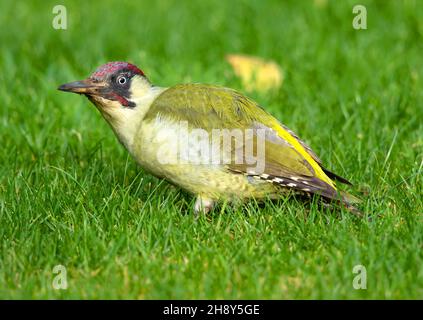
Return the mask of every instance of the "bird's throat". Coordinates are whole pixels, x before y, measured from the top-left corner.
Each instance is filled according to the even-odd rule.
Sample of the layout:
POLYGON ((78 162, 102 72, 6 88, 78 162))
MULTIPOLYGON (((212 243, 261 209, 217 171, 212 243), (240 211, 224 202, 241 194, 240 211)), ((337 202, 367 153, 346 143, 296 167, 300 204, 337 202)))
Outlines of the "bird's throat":
MULTIPOLYGON (((133 141, 145 115, 148 111, 151 105, 159 94, 163 92, 166 88, 154 87, 150 85, 148 90, 143 91, 142 95, 131 95, 131 103, 133 103, 135 107, 125 107, 118 101, 105 99, 101 97, 88 97, 100 112, 104 118, 109 124, 119 140, 132 155, 133 141)), ((142 92, 141 91, 137 91, 138 94, 142 92)))

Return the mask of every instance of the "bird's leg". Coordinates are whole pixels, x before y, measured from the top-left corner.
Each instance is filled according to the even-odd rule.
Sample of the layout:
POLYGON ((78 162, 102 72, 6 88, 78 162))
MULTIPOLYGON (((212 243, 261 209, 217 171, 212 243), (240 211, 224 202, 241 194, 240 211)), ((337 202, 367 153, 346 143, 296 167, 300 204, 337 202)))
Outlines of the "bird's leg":
POLYGON ((206 214, 210 212, 214 206, 215 205, 215 201, 209 198, 199 195, 196 200, 194 207, 194 211, 197 216, 199 213, 203 213, 206 214))

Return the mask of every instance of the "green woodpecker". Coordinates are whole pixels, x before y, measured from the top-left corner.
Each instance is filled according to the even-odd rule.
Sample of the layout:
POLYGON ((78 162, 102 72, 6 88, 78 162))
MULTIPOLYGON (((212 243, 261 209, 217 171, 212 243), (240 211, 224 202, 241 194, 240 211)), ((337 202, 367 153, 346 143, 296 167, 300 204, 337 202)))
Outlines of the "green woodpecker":
POLYGON ((232 89, 204 84, 182 84, 167 88, 153 86, 142 71, 134 65, 124 62, 111 62, 99 67, 88 79, 61 85, 59 90, 83 94, 94 104, 111 127, 119 140, 140 166, 157 177, 165 179, 197 196, 194 208, 196 212, 207 212, 219 201, 240 202, 250 199, 278 198, 292 191, 306 195, 319 194, 323 200, 340 202, 350 208, 357 199, 346 193, 338 191, 333 179, 349 185, 349 182, 324 168, 321 161, 311 149, 291 131, 249 98, 232 89))

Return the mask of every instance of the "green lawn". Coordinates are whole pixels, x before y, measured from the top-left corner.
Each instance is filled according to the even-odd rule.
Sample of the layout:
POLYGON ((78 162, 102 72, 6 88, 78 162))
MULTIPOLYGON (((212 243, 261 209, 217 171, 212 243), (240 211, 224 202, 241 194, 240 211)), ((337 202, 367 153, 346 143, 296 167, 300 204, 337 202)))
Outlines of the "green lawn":
POLYGON ((61 1, 67 8, 68 30, 52 29, 52 8, 58 1, 0 1, 0 142, 0 298, 68 299, 72 298, 187 299, 296 299, 370 299, 423 298, 423 205, 422 201, 423 105, 423 1, 358 1, 368 8, 367 30, 352 29, 354 1, 261 1, 61 1), (218 84, 245 91, 223 58, 229 53, 244 53, 275 60, 284 70, 285 81, 279 91, 269 94, 254 92, 248 94, 308 142, 329 168, 354 182, 356 192, 365 190, 363 210, 374 219, 359 219, 344 211, 335 213, 290 198, 260 206, 253 202, 240 209, 220 207, 207 217, 193 219, 192 196, 143 172, 128 156, 98 112, 85 98, 56 91, 59 84, 87 77, 98 65, 114 60, 126 60, 138 64, 155 84, 165 86, 187 82, 218 84), (56 264, 66 266, 68 286, 66 290, 53 290, 53 268, 56 264), (355 290, 353 267, 362 264, 367 269, 367 290, 355 290))

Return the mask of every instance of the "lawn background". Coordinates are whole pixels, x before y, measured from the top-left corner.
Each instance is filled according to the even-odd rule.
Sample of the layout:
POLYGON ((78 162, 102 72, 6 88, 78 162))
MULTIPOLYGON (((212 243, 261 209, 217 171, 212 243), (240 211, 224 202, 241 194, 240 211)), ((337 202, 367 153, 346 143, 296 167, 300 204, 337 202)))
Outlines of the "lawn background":
POLYGON ((0 0, 0 142, 0 298, 50 298, 208 299, 373 298, 423 298, 422 216, 423 92, 423 1, 357 1, 367 7, 367 30, 354 30, 352 25, 354 1, 12 1, 0 0), (354 182, 357 190, 365 190, 363 209, 374 219, 358 219, 345 212, 331 213, 312 205, 311 209, 291 198, 259 207, 253 202, 241 209, 219 208, 205 219, 193 220, 191 196, 141 171, 117 142, 111 130, 85 98, 56 91, 57 85, 86 77, 98 66, 108 61, 121 60, 135 62, 156 85, 166 86, 187 82, 213 83, 245 91, 223 58, 229 53, 244 53, 275 60, 283 68, 285 79, 282 88, 272 93, 252 92, 248 94, 309 143, 329 168, 354 182), (68 17, 68 30, 52 29, 53 7, 57 4, 66 5, 68 17), (52 289, 53 267, 60 264, 67 268, 68 290, 52 289), (367 290, 355 290, 352 285, 354 265, 365 265, 367 272, 367 290))

